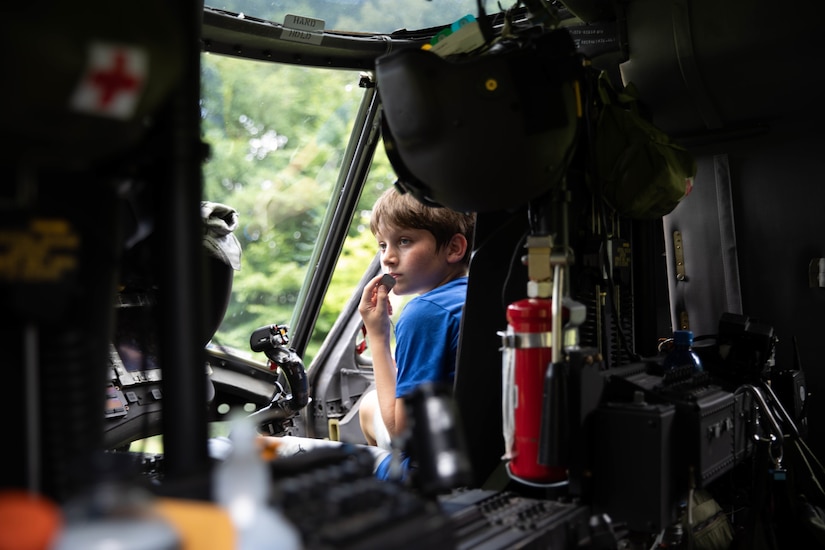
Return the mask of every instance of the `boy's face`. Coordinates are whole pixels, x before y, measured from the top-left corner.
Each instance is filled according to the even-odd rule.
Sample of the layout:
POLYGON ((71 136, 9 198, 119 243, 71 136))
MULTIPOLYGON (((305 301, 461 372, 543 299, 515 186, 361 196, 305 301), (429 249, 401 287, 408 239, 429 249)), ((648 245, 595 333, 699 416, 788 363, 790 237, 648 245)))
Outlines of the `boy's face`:
POLYGON ((393 291, 398 295, 421 294, 433 289, 449 281, 451 277, 453 268, 447 257, 447 249, 437 250, 435 238, 429 231, 420 229, 406 229, 383 225, 375 235, 379 245, 384 272, 393 276, 396 281, 393 291))

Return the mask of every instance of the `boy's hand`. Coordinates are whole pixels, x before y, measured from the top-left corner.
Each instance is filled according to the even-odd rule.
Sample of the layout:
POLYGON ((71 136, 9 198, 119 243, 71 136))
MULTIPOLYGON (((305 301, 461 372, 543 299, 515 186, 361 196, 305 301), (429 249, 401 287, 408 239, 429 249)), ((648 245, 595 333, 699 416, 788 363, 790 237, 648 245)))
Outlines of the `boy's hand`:
POLYGON ((378 275, 368 282, 363 291, 361 301, 359 305, 359 312, 361 315, 368 333, 371 337, 390 336, 390 317, 392 314, 392 306, 388 298, 389 290, 385 277, 392 278, 387 275, 378 275))

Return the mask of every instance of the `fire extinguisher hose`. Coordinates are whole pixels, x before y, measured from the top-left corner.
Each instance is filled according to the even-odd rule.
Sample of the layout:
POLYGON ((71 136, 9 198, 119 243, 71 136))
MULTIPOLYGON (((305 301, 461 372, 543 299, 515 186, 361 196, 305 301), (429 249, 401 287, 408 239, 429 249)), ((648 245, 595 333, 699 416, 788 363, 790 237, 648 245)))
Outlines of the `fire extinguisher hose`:
MULTIPOLYGON (((515 374, 515 362, 516 354, 514 348, 506 344, 507 339, 512 339, 514 336, 513 328, 508 326, 505 340, 505 344, 502 349, 502 422, 503 428, 504 450, 503 460, 511 460, 513 451, 515 436, 515 403, 516 399, 515 374)), ((506 333, 498 333, 503 336, 506 333)))
POLYGON ((561 361, 562 343, 562 303, 563 275, 564 271, 559 264, 554 266, 554 276, 552 294, 552 339, 551 356, 553 364, 557 364, 561 361))

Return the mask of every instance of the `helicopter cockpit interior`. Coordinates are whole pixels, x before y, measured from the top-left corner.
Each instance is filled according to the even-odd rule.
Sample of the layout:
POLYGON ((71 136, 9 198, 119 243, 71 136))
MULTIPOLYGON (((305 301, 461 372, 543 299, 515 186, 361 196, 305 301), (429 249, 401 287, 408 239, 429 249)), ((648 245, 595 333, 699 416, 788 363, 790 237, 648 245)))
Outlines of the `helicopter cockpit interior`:
MULTIPOLYGON (((261 434, 299 442, 295 456, 269 457, 264 506, 281 514, 286 540, 304 548, 553 548, 612 549, 825 547, 825 472, 816 457, 824 456, 821 341, 825 320, 825 255, 822 218, 825 106, 821 99, 824 7, 811 1, 609 0, 516 0, 510 5, 482 0, 327 0, 316 2, 149 0, 130 7, 93 0, 86 13, 60 2, 12 7, 0 21, 0 47, 8 84, 1 89, 4 183, 0 188, 0 329, 7 394, 0 402, 7 461, 0 471, 0 524, 30 510, 17 491, 44 497, 51 504, 53 528, 39 548, 87 548, 137 502, 156 504, 169 531, 156 548, 208 548, 173 511, 203 514, 200 531, 234 548, 238 540, 220 530, 237 523, 215 505, 215 474, 225 462, 213 455, 214 428, 241 410, 261 434), (400 444, 419 467, 412 476, 378 481, 358 423, 360 400, 375 381, 354 293, 333 287, 348 258, 358 258, 344 282, 354 291, 381 270, 375 255, 346 248, 364 232, 364 201, 388 184, 428 205, 478 214, 453 387, 424 388, 409 399, 413 427, 400 444), (356 91, 326 118, 288 111, 273 97, 310 109, 356 91), (693 364, 668 362, 689 333, 693 364), (347 86, 325 95, 323 75, 341 72, 347 86), (132 445, 160 436, 161 453, 132 445), (264 133, 266 117, 285 122, 264 133), (283 128, 316 128, 310 137, 283 128), (281 226, 288 239, 265 232, 281 226)), ((131 515, 132 525, 116 523, 126 541, 143 519, 131 515)))

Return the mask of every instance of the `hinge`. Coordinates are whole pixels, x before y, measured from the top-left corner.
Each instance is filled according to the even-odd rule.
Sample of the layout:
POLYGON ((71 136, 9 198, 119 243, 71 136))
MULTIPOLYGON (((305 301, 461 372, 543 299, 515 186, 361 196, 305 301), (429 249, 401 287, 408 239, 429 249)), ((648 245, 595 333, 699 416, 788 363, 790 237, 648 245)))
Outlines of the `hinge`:
POLYGON ((675 255, 676 279, 680 281, 685 281, 687 280, 685 268, 684 253, 681 231, 674 231, 673 236, 674 253, 675 255))

